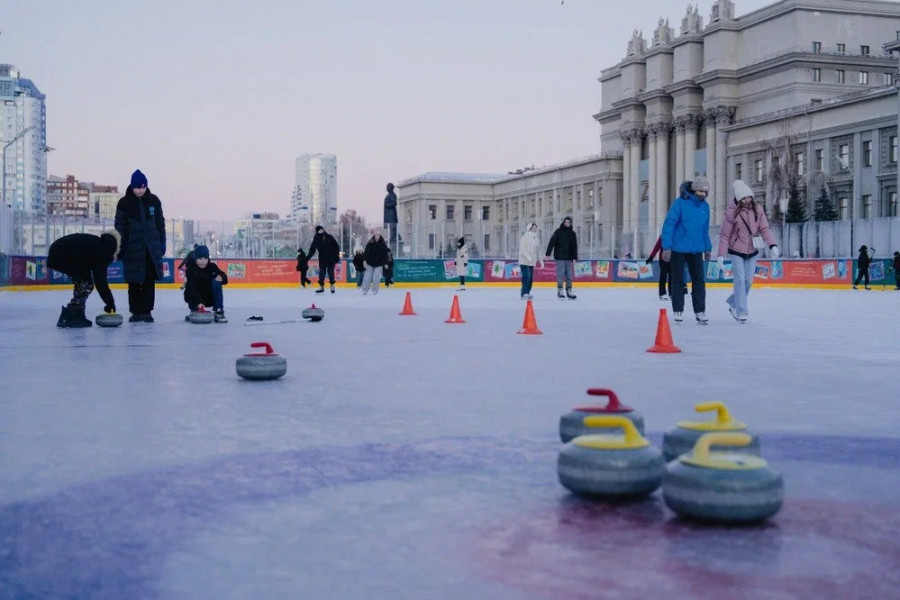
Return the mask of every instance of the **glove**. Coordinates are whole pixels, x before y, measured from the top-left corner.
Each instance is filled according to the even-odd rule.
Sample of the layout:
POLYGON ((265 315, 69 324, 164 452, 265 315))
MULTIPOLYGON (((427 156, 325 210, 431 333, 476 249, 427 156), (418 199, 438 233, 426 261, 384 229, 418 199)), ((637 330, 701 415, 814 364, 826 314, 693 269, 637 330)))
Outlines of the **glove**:
POLYGON ((114 305, 107 305, 105 306, 104 307, 104 312, 107 314, 115 314, 116 310, 114 305))
POLYGON ((709 261, 711 258, 711 253, 710 251, 706 251, 703 255, 705 261, 709 261))
POLYGON ((652 263, 652 258, 649 258, 649 257, 645 260, 645 264, 649 265, 650 264, 652 263))
POLYGON ((540 262, 540 268, 543 269, 545 268, 545 263, 542 259, 540 262))
POLYGON ((772 245, 770 248, 770 253, 773 258, 777 258, 781 256, 780 248, 776 245, 772 245))
POLYGON ((668 262, 671 260, 671 256, 672 252, 670 249, 663 249, 661 255, 661 259, 664 261, 668 262))
POLYGON ((718 256, 717 261, 718 267, 720 271, 724 270, 724 260, 725 262, 724 256, 718 256))

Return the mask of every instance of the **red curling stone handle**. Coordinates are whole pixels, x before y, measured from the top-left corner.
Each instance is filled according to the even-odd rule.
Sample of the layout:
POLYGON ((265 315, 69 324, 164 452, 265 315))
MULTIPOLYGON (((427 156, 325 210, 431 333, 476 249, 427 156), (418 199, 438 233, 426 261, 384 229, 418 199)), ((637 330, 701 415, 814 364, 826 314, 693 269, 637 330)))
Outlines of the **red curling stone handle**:
POLYGON ((608 398, 608 403, 600 412, 629 412, 633 410, 631 407, 621 404, 616 393, 610 389, 602 388, 591 388, 587 390, 587 394, 593 396, 604 396, 608 398))
POLYGON ((255 342, 251 343, 251 348, 265 348, 265 353, 249 353, 244 356, 268 356, 277 355, 271 346, 268 342, 255 342))

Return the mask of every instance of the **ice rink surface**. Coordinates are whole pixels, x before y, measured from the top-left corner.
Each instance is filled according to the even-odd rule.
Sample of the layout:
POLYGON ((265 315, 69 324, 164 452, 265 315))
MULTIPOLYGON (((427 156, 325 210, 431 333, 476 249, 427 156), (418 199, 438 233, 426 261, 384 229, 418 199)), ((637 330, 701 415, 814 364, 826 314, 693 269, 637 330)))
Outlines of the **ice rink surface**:
MULTIPOLYGON (((158 290, 154 324, 125 324, 119 329, 56 329, 56 319, 70 292, 0 292, 0 599, 67 598, 565 599, 658 597, 681 598, 888 598, 900 588, 900 465, 897 320, 900 292, 754 289, 750 296, 750 323, 740 326, 727 314, 725 287, 708 290, 706 328, 688 319, 671 330, 682 354, 650 355, 661 304, 653 287, 576 289, 578 300, 560 301, 551 288, 536 288, 534 306, 541 337, 518 335, 525 308, 516 288, 474 288, 458 293, 465 324, 446 324, 454 288, 411 289, 416 317, 398 317, 406 289, 392 288, 366 298, 350 287, 322 295, 299 289, 225 290, 229 324, 184 324, 185 307, 178 290, 158 290), (785 476, 786 501, 781 513, 762 526, 735 528, 701 526, 680 520, 664 506, 659 491, 642 503, 611 505, 575 498, 556 479, 559 416, 589 402, 585 389, 608 386, 643 414, 653 444, 679 420, 694 418, 693 404, 720 399, 761 437, 763 456, 785 476), (235 361, 256 341, 268 341, 288 362, 288 374, 275 382, 246 382, 235 375, 235 361), (312 301, 327 311, 322 323, 272 323, 296 318, 312 301), (265 317, 262 325, 244 326, 251 314, 265 317)), ((95 294, 88 302, 89 317, 102 308, 95 294)), ((120 308, 127 306, 125 290, 113 290, 120 308)))

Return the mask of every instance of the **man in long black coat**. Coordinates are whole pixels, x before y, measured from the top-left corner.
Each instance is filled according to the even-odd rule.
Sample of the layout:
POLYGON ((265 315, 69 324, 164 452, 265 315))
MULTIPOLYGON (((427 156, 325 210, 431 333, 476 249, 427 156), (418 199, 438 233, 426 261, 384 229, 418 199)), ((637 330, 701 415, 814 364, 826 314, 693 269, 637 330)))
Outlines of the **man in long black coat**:
POLYGON ((85 316, 85 302, 95 287, 105 304, 104 311, 108 313, 115 313, 115 302, 107 281, 107 269, 118 253, 119 249, 119 234, 114 231, 98 235, 79 233, 66 235, 53 242, 48 251, 48 267, 58 272, 68 275, 73 283, 73 299, 63 308, 57 324, 58 327, 89 327, 93 324, 85 316))
POLYGON ((307 254, 307 259, 310 260, 317 251, 319 255, 319 274, 318 278, 319 288, 316 293, 324 293, 324 284, 327 273, 329 279, 331 292, 335 293, 335 266, 339 260, 340 247, 337 241, 332 235, 327 233, 322 225, 317 225, 315 229, 316 233, 307 254))
POLYGON ((125 280, 128 284, 129 311, 131 312, 130 322, 153 322, 152 312, 155 301, 155 281, 163 277, 162 258, 166 250, 165 222, 160 200, 147 187, 148 182, 146 177, 140 170, 136 170, 132 175, 130 184, 124 197, 119 200, 116 210, 115 227, 122 239, 120 257, 123 263, 125 280))

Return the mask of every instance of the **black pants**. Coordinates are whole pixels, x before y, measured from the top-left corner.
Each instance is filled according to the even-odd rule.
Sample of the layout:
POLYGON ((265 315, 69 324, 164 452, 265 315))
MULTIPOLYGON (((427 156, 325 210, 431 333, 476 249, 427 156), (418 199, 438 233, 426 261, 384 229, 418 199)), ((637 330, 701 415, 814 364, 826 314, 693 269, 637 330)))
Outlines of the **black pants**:
POLYGON ((94 288, 91 274, 85 275, 76 275, 71 277, 73 285, 73 299, 67 304, 71 308, 84 308, 87 300, 94 288))
POLYGON ((671 295, 671 283, 672 279, 671 274, 671 262, 660 259, 659 264, 659 295, 662 296, 667 294, 671 295))
POLYGON ((691 297, 694 314, 705 312, 705 286, 703 253, 681 253, 673 251, 670 264, 672 308, 674 312, 683 312, 685 288, 684 275, 684 265, 687 264, 692 284, 691 297))
POLYGON ((308 266, 306 269, 302 269, 298 272, 300 272, 301 280, 301 284, 304 288, 307 285, 313 283, 308 279, 307 275, 308 271, 308 266))
POLYGON ((325 264, 320 261, 319 266, 319 273, 318 282, 320 287, 324 287, 324 283, 326 278, 326 273, 328 277, 329 283, 333 285, 335 282, 335 264, 325 264))
POLYGON ((896 289, 900 290, 900 272, 895 272, 895 283, 896 289))
POLYGON ((128 282, 128 291, 129 311, 133 314, 150 314, 154 308, 155 302, 155 281, 157 276, 156 267, 151 256, 146 252, 145 277, 144 282, 128 282))
POLYGON ((870 283, 868 266, 864 269, 859 269, 858 274, 855 281, 853 285, 855 286, 859 284, 860 280, 864 278, 865 282, 865 286, 868 287, 870 283))

